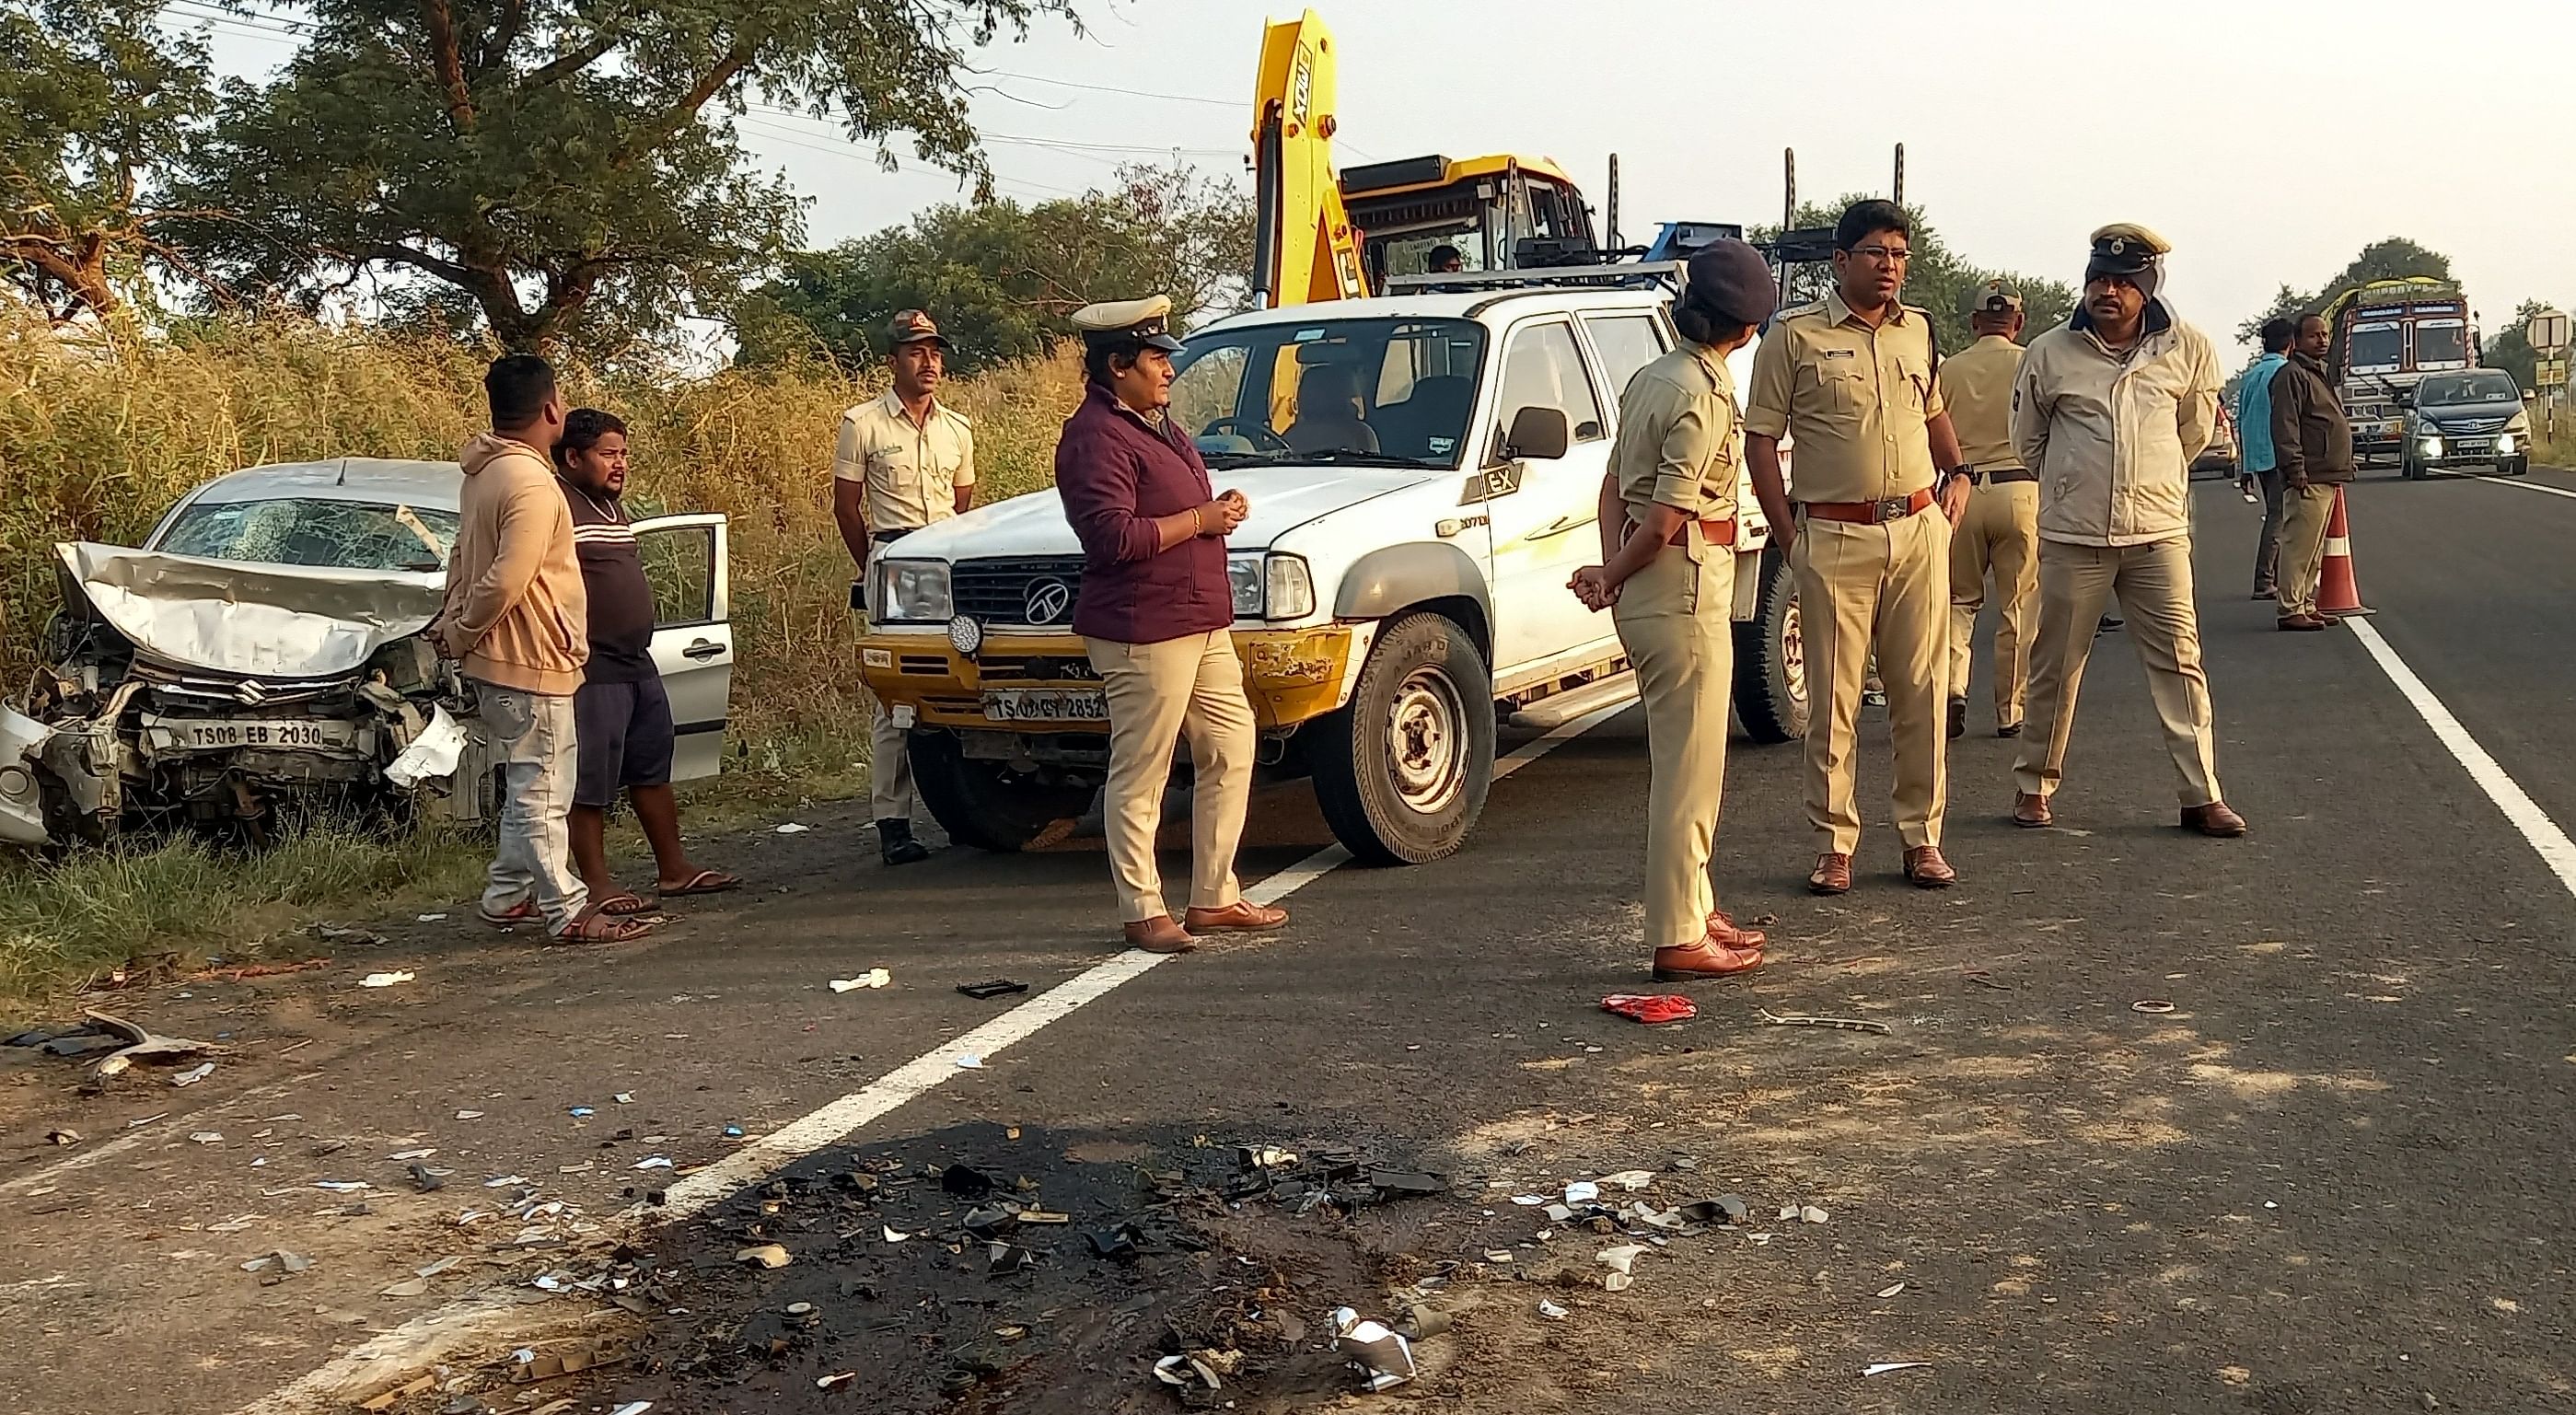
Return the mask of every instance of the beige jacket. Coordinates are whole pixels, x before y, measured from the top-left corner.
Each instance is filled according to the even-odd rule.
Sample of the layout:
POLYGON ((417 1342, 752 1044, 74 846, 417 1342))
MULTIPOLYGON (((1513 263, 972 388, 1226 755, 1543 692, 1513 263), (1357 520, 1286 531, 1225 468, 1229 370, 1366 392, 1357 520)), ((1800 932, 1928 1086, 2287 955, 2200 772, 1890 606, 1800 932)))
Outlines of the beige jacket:
POLYGON ((586 591, 576 555, 569 509, 551 463, 533 447, 487 432, 470 441, 461 454, 464 476, 457 541, 449 559, 446 592, 433 637, 469 678, 553 697, 570 695, 580 686, 589 652, 586 591))
POLYGON ((2091 329, 2084 313, 2032 341, 2015 382, 2012 437, 2023 465, 2038 474, 2041 496, 2038 527, 2041 540, 2104 547, 2143 544, 2188 535, 2190 528, 2188 467, 2213 436, 2220 382, 2214 351, 2205 334, 2173 317, 2160 300, 2148 304, 2143 335, 2125 355, 2112 352, 2091 329))

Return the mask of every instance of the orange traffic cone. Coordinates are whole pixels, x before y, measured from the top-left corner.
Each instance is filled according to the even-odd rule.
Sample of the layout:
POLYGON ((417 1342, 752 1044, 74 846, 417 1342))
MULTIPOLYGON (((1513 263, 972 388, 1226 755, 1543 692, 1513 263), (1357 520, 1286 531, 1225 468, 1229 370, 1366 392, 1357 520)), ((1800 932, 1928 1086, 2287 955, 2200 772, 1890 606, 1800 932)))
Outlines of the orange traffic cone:
POLYGON ((2352 564, 2344 487, 2338 483, 2328 525, 2319 581, 2317 609, 2320 614, 2342 617, 2368 615, 2376 612, 2360 602, 2352 564))

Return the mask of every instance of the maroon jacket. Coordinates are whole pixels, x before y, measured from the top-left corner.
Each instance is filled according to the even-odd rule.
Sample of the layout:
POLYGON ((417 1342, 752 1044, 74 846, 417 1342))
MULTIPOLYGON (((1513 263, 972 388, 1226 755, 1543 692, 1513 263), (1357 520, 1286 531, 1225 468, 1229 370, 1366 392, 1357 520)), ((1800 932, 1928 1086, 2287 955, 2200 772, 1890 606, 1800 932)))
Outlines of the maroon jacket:
POLYGON ((1224 542, 1218 537, 1194 537, 1162 552, 1151 520, 1188 511, 1214 498, 1209 474, 1190 438, 1168 416, 1159 432, 1121 404, 1105 385, 1091 384, 1080 407, 1064 425, 1055 457, 1056 480, 1068 520, 1084 548, 1086 561, 1072 624, 1078 635, 1126 643, 1153 643, 1226 628, 1233 618, 1224 542))

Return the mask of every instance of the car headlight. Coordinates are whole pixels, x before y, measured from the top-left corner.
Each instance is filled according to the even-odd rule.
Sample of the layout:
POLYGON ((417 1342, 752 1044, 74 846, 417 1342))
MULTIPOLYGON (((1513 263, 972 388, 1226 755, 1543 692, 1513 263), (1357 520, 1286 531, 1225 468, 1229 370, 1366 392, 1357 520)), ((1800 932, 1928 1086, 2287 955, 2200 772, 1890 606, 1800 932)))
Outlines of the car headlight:
POLYGON ((2423 456, 2437 458, 2443 455, 2444 443, 2439 435, 2427 435, 2420 441, 2419 450, 2423 456))
POLYGON ((2508 432, 2499 436, 2496 446, 2497 453, 2501 456, 2509 456, 2514 455, 2517 445, 2517 440, 2513 433, 2508 432))
POLYGON ((1245 553, 1228 556, 1227 567, 1234 616, 1239 619, 1293 619, 1312 613, 1315 605, 1310 569, 1302 557, 1284 554, 1245 553))
POLYGON ((883 559, 877 564, 879 617, 885 622, 943 623, 952 617, 951 566, 942 561, 883 559))

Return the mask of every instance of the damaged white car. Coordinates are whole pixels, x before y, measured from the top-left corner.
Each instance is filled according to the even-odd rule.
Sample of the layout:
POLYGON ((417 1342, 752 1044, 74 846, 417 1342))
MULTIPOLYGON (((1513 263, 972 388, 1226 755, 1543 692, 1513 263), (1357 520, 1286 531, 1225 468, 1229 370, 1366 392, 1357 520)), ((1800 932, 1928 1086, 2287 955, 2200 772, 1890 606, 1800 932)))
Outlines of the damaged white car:
MULTIPOLYGON (((197 487, 166 515, 140 549, 74 542, 56 546, 65 604, 41 644, 42 661, 25 696, 0 710, 0 840, 27 845, 97 841, 130 829, 191 823, 233 826, 265 839, 280 814, 305 808, 485 820, 494 810, 493 776, 470 688, 421 634, 439 610, 463 477, 455 462, 354 459, 246 468, 197 487)), ((698 513, 639 521, 634 525, 658 604, 654 649, 680 730, 676 777, 712 776, 720 765, 732 663, 726 518, 698 513)))

